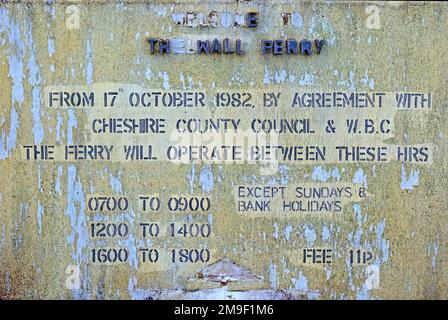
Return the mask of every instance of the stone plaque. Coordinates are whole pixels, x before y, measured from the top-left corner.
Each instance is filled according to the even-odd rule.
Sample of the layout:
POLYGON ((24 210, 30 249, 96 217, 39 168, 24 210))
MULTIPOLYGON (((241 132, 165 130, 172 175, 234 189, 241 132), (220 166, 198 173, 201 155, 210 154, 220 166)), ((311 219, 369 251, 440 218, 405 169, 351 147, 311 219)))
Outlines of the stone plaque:
POLYGON ((5 1, 0 2, 0 299, 391 299, 396 298, 429 299, 448 298, 447 213, 447 162, 448 4, 435 2, 257 1, 86 1, 5 1))

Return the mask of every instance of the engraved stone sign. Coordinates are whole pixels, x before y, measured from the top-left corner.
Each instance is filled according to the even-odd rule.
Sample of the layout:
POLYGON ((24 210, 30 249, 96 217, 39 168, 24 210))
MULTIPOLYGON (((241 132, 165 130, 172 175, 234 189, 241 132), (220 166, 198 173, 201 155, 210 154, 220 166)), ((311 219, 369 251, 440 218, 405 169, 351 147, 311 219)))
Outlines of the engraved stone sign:
POLYGON ((448 239, 447 164, 448 4, 439 2, 251 1, 99 1, 21 1, 1 1, 0 11, 0 299, 388 299, 397 298, 430 299, 448 297, 448 257, 445 249, 448 239))

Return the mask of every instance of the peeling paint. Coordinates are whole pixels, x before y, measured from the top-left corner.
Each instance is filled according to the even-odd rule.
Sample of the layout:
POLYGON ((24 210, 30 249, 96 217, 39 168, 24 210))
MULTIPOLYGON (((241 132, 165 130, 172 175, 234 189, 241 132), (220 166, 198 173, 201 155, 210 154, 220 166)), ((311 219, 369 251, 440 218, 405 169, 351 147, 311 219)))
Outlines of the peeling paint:
POLYGON ((304 233, 305 239, 307 242, 307 246, 312 246, 317 237, 316 233, 314 229, 311 225, 305 224, 304 227, 304 233))
POLYGON ((446 155, 444 104, 447 99, 442 84, 446 79, 444 67, 448 62, 442 50, 426 50, 438 38, 443 50, 447 15, 440 5, 399 5, 418 18, 403 26, 403 13, 381 5, 381 29, 366 28, 364 4, 311 3, 307 5, 248 2, 186 4, 182 3, 81 3, 80 29, 67 28, 65 7, 57 3, 32 3, 26 6, 21 1, 2 4, 0 11, 1 82, 3 87, 0 116, 0 164, 3 182, 0 186, 0 202, 5 214, 0 215, 0 271, 0 299, 67 299, 339 299, 442 298, 447 296, 444 245, 446 238, 442 216, 446 210, 446 180, 444 160, 446 155), (22 146, 33 144, 50 144, 62 150, 66 144, 139 143, 145 140, 157 147, 164 137, 156 134, 111 136, 89 132, 92 115, 102 117, 160 117, 171 121, 177 117, 201 118, 205 111, 212 117, 240 118, 243 123, 255 118, 311 118, 317 134, 282 135, 278 142, 283 145, 315 145, 329 143, 373 145, 431 146, 434 152, 428 164, 419 161, 344 163, 333 161, 276 163, 268 175, 261 173, 259 164, 211 164, 198 161, 177 165, 162 161, 121 162, 25 160, 22 146), (110 109, 95 114, 102 107, 100 94, 95 108, 47 107, 45 103, 47 87, 95 89, 99 78, 106 88, 138 85, 147 90, 223 92, 249 92, 257 105, 253 108, 218 108, 188 109, 136 108, 129 111, 110 109), (298 92, 323 92, 327 91, 430 92, 434 100, 430 110, 371 110, 290 109, 288 95, 298 92), (235 207, 235 189, 256 187, 289 187, 286 198, 252 197, 278 208, 289 200, 302 204, 341 201, 341 211, 315 212, 298 211, 287 213, 273 210, 248 213, 235 207), (260 55, 260 39, 286 39, 295 35, 305 38, 326 40, 325 50, 312 56, 260 55), (320 136, 331 117, 341 121, 351 118, 390 118, 395 123, 393 135, 359 133, 346 139, 340 139, 344 127, 338 126, 334 135, 320 136), (246 55, 198 56, 191 54, 198 38, 216 38, 241 38, 246 55), (121 212, 90 212, 86 200, 93 194, 128 197, 131 206, 121 212), (178 195, 210 198, 212 206, 208 211, 170 211, 166 205, 169 198, 178 195), (90 262, 91 248, 122 247, 129 249, 127 262, 100 266, 90 262), (124 237, 94 239, 89 234, 92 221, 129 224, 130 232, 124 237), (211 261, 194 263, 171 262, 172 249, 210 249, 211 261), (169 236, 167 231, 172 222, 179 226, 211 224, 210 237, 169 236), (149 54, 148 37, 170 38, 173 55, 149 54), (332 263, 303 262, 303 249, 331 249, 332 263), (281 91, 285 100, 274 111, 258 107, 264 93, 281 91), (162 210, 142 212, 137 199, 138 195, 157 195, 162 200, 162 210), (139 248, 158 248, 161 254, 159 263, 142 265, 139 248), (66 271, 69 266, 79 268, 80 289, 69 289, 63 284, 70 276, 66 271), (142 237, 140 222, 158 223, 162 232, 158 237, 142 237), (252 29, 244 27, 246 10, 256 10, 260 15, 259 27, 252 29), (298 197, 295 187, 315 188, 315 198, 298 197), (325 196, 325 191, 350 188, 351 196, 325 196), (350 249, 361 252, 360 261, 350 261, 350 249), (408 49, 408 34, 414 34, 414 49, 408 49), (358 194, 367 186, 369 191, 364 198, 358 194), (369 261, 361 261, 364 252, 369 261))
POLYGON ((199 178, 199 183, 201 187, 203 193, 210 193, 213 189, 213 182, 214 178, 213 177, 213 173, 210 167, 206 166, 205 165, 201 171, 199 178))
MULTIPOLYGON (((87 221, 84 189, 75 166, 71 165, 67 169, 67 206, 65 212, 69 219, 71 229, 67 239, 68 246, 72 248, 72 260, 74 264, 79 266, 81 265, 88 266, 87 261, 88 261, 87 248, 89 241, 87 232, 87 221)), ((86 298, 84 291, 74 290, 73 292, 75 299, 86 298)), ((88 278, 86 277, 86 273, 83 273, 82 286, 85 289, 87 285, 88 278)))
POLYGON ((403 190, 413 190, 413 188, 419 184, 419 176, 420 172, 417 168, 417 170, 412 170, 407 178, 404 164, 402 164, 401 173, 401 179, 400 188, 403 190))
POLYGON ((42 231, 42 221, 44 214, 44 207, 40 204, 38 203, 37 215, 38 227, 38 231, 39 237, 41 237, 42 231))
POLYGON ((41 119, 41 92, 40 86, 41 80, 40 69, 37 63, 36 58, 32 33, 32 27, 31 22, 28 27, 27 35, 28 39, 29 55, 28 67, 29 73, 29 82, 32 87, 32 105, 31 109, 33 116, 33 125, 34 143, 38 144, 42 143, 44 136, 44 131, 41 119))
POLYGON ((353 178, 353 183, 361 185, 367 188, 367 178, 364 172, 361 168, 358 168, 355 173, 354 177, 353 178))
POLYGON ((94 71, 93 56, 92 39, 91 35, 87 35, 86 46, 86 66, 85 70, 86 74, 86 83, 88 84, 92 84, 93 82, 93 75, 94 71))
POLYGON ((76 116, 74 110, 68 110, 68 114, 67 133, 67 143, 69 144, 73 144, 73 128, 77 128, 77 121, 76 116))
POLYGON ((277 267, 275 264, 271 263, 269 267, 269 277, 272 289, 273 288, 277 288, 278 286, 277 271, 277 267))
POLYGON ((109 182, 111 187, 114 192, 118 194, 122 194, 123 193, 122 188, 122 184, 120 178, 120 174, 119 174, 116 176, 110 174, 110 178, 109 182))

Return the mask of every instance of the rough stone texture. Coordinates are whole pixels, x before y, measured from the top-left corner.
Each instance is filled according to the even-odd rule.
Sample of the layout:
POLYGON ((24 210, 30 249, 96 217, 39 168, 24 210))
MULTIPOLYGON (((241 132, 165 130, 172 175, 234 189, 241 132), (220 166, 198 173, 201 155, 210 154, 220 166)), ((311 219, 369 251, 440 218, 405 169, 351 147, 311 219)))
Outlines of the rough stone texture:
MULTIPOLYGON (((448 5, 444 3, 379 3, 381 24, 379 29, 368 29, 366 25, 368 2, 231 1, 121 1, 116 3, 88 0, 65 2, 2 1, 0 5, 0 248, 0 298, 117 299, 140 298, 214 298, 333 299, 448 298, 447 214, 447 84, 448 5), (283 164, 275 175, 263 176, 256 165, 210 165, 206 164, 174 165, 166 161, 150 163, 120 162, 21 161, 21 146, 29 144, 51 144, 84 143, 90 140, 84 129, 88 116, 80 110, 48 109, 42 105, 46 86, 80 86, 111 82, 163 89, 209 89, 213 87, 240 90, 260 90, 278 87, 287 89, 396 92, 403 91, 432 92, 434 104, 430 112, 395 113, 393 144, 433 144, 434 152, 432 164, 419 165, 394 161, 382 164, 283 164), (88 235, 88 223, 95 216, 86 210, 86 195, 91 194, 123 194, 131 197, 152 192, 167 197, 174 194, 209 195, 213 207, 208 214, 192 214, 193 222, 212 222, 213 236, 205 240, 166 237, 155 242, 161 248, 206 246, 212 249, 213 263, 227 258, 263 282, 225 287, 202 283, 194 277, 208 264, 173 265, 167 262, 157 271, 140 271, 136 260, 117 266, 102 266, 88 263, 92 242, 88 235), (235 211, 234 186, 240 184, 334 183, 338 181, 366 185, 370 196, 361 202, 345 205, 342 214, 300 215, 286 218, 273 215, 255 216, 240 214, 235 211), (148 36, 168 38, 184 35, 239 38, 249 44, 251 53, 244 56, 212 56, 180 55, 165 57, 149 55, 148 36), (182 27, 173 25, 172 12, 209 11, 243 13, 256 10, 261 16, 258 29, 182 27), (289 38, 326 39, 328 43, 320 55, 311 58, 261 56, 257 48, 260 39, 289 38), (366 288, 366 266, 350 266, 346 253, 353 247, 371 250, 380 273, 379 288, 366 288), (332 266, 314 268, 295 263, 302 247, 329 247, 336 251, 332 266), (81 287, 75 291, 66 288, 68 265, 80 266, 81 287), (67 29, 67 5, 76 5, 80 12, 79 29, 67 29), (303 27, 283 26, 282 12, 301 12, 303 27)), ((189 221, 188 214, 167 213, 141 214, 133 202, 131 211, 120 215, 110 215, 112 221, 156 221, 166 225, 173 221, 189 221)), ((133 235, 119 244, 134 247, 144 242, 133 235)), ((254 117, 253 112, 242 117, 254 117)))

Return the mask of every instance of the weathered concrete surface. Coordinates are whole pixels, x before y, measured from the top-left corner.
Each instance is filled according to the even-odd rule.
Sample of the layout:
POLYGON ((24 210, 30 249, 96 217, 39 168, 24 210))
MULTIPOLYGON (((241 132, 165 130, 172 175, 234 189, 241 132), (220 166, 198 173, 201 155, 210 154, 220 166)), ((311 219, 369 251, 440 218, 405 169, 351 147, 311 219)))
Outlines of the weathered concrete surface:
MULTIPOLYGON (((3 1, 0 5, 0 238, 0 298, 11 299, 39 298, 76 299, 180 298, 375 299, 408 298, 417 299, 448 298, 447 213, 447 123, 448 7, 446 3, 374 3, 379 9, 380 24, 369 21, 368 2, 236 1, 132 1, 113 3, 102 1, 59 1, 51 2, 3 1), (21 147, 30 144, 81 144, 93 141, 87 130, 89 115, 81 110, 53 109, 44 106, 44 93, 47 86, 84 86, 99 83, 132 84, 154 89, 207 90, 222 88, 229 90, 311 90, 399 92, 430 92, 434 100, 431 111, 394 114, 394 133, 388 144, 431 144, 433 148, 432 162, 424 165, 400 162, 349 164, 345 163, 283 164, 274 175, 261 175, 257 165, 173 164, 167 161, 145 162, 99 161, 23 161, 21 147), (265 184, 296 185, 301 183, 330 184, 341 182, 367 187, 369 195, 365 200, 345 204, 343 212, 323 215, 308 214, 284 217, 247 215, 235 212, 235 185, 265 184), (243 56, 150 55, 147 38, 204 37, 242 38, 250 52, 243 56), (178 26, 173 23, 172 13, 192 11, 244 13, 256 10, 261 18, 255 30, 239 27, 200 27, 178 26), (174 194, 208 196, 213 204, 208 213, 196 214, 162 212, 141 213, 134 198, 143 194, 158 194, 165 200, 174 194), (212 224, 212 236, 206 239, 170 238, 143 240, 137 235, 137 224, 143 221, 159 223, 165 227, 172 222, 198 222, 212 224), (213 257, 208 263, 182 264, 163 261, 157 267, 144 269, 138 259, 137 247, 155 246, 169 253, 172 248, 210 248, 213 257), (326 39, 327 43, 319 57, 262 56, 258 49, 260 39, 290 38, 326 39), (125 195, 132 199, 131 209, 119 214, 96 214, 88 212, 86 199, 89 194, 125 195), (133 231, 125 240, 94 240, 89 237, 89 221, 128 221, 133 231), (109 266, 90 263, 91 247, 115 245, 129 248, 131 257, 127 263, 109 266), (332 248, 335 254, 332 265, 320 267, 302 265, 300 248, 332 248), (372 286, 368 266, 350 265, 347 253, 351 248, 368 250, 374 255, 369 265, 375 266, 379 282, 372 286), (217 267, 219 277, 226 270, 229 281, 208 282, 203 272, 223 259, 225 266, 217 267), (283 25, 282 13, 300 12, 293 24, 283 25), (79 269, 79 286, 69 285, 79 269)), ((253 111, 242 114, 245 119, 255 116, 253 111)))

